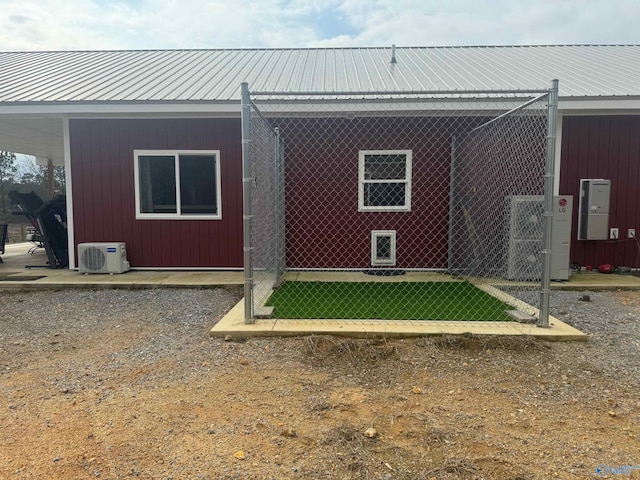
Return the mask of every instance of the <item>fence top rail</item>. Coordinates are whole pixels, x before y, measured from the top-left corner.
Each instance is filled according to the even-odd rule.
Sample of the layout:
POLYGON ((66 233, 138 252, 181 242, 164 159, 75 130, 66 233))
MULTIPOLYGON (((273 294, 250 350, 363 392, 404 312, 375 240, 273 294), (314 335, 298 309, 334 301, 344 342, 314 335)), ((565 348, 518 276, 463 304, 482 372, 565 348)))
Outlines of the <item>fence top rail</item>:
POLYGON ((349 97, 364 98, 374 96, 388 96, 392 97, 405 96, 427 96, 462 95, 466 96, 481 95, 516 95, 520 96, 534 94, 541 94, 548 93, 549 89, 484 89, 482 90, 426 90, 420 91, 416 90, 380 91, 292 91, 250 91, 251 96, 290 97, 349 97))
POLYGON ((516 113, 520 110, 533 104, 546 97, 546 93, 533 97, 478 99, 375 99, 328 100, 309 99, 304 101, 280 100, 272 100, 262 101, 252 98, 250 104, 255 112, 263 118, 272 118, 276 116, 334 116, 338 114, 349 117, 378 116, 382 115, 399 116, 422 116, 426 114, 433 115, 469 115, 476 116, 480 114, 499 115, 505 112, 516 113))
POLYGON ((474 132, 484 128, 498 121, 503 118, 516 113, 537 102, 547 98, 548 93, 546 93, 528 101, 527 102, 508 111, 469 131, 466 135, 468 135, 474 132))

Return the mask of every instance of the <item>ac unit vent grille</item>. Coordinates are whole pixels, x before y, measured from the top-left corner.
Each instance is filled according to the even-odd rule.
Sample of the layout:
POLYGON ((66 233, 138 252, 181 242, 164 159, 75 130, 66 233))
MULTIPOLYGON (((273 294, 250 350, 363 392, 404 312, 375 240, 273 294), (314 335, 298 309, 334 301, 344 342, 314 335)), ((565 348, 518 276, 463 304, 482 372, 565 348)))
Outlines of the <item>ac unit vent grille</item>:
POLYGON ((87 270, 94 271, 101 271, 104 269, 106 262, 106 258, 101 248, 95 247, 90 247, 83 251, 82 256, 82 262, 84 266, 87 270))

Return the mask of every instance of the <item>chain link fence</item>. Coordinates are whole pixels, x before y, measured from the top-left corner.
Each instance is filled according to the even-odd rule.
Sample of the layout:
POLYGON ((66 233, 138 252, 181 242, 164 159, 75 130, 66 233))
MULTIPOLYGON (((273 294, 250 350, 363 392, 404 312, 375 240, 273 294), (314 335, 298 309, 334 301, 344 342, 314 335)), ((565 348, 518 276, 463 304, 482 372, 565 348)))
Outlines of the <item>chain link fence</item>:
POLYGON ((548 91, 397 94, 316 94, 250 93, 245 83, 243 91, 243 128, 245 207, 245 295, 245 320, 252 323, 256 318, 287 319, 348 319, 361 322, 437 320, 446 321, 513 321, 515 309, 537 318, 545 298, 545 227, 551 204, 546 202, 545 181, 550 182, 548 165, 549 97, 548 91))

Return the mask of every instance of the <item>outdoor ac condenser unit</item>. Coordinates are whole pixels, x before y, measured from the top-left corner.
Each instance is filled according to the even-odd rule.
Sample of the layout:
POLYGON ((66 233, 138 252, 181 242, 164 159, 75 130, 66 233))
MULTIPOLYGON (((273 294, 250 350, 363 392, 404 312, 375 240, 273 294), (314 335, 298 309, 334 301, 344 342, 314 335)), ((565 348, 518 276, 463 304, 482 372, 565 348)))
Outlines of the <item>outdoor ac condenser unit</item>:
MULTIPOLYGON (((506 278, 512 280, 532 280, 541 278, 543 258, 544 196, 513 196, 508 198, 508 245, 506 267, 507 267, 506 278)), ((553 203, 553 219, 551 245, 552 256, 550 276, 551 280, 568 280, 570 272, 569 266, 570 258, 570 243, 573 197, 568 195, 554 196, 553 203)))
POLYGON ((117 243, 112 242, 108 243, 83 243, 78 245, 78 255, 79 269, 80 273, 107 273, 111 274, 116 273, 124 273, 130 269, 130 265, 126 257, 126 247, 125 243, 117 243))
POLYGON ((508 198, 508 246, 506 268, 507 266, 506 278, 512 280, 530 280, 539 278, 542 268, 542 249, 544 202, 544 197, 531 195, 513 196, 508 198))

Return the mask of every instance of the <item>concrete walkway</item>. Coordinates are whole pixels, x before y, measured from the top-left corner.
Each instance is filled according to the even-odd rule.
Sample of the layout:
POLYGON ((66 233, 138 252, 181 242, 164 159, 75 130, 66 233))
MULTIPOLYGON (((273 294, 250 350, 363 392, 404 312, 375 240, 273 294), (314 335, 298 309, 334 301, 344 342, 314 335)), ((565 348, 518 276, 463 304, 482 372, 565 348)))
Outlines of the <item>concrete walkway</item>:
POLYGON ((239 271, 196 271, 174 270, 135 270, 116 275, 102 274, 84 275, 75 270, 63 269, 35 268, 26 268, 31 265, 39 266, 46 265, 47 259, 44 249, 39 249, 31 255, 28 251, 32 244, 28 243, 7 245, 0 266, 0 289, 8 290, 24 290, 50 288, 168 288, 176 287, 209 288, 231 285, 243 285, 243 273, 239 271))
MULTIPOLYGON (((243 285, 243 275, 242 271, 182 270, 135 270, 119 275, 96 274, 85 275, 70 269, 26 268, 28 266, 39 266, 46 265, 47 259, 43 249, 39 249, 32 255, 28 254, 32 243, 6 244, 6 253, 1 257, 3 261, 0 265, 0 288, 26 289, 51 287, 60 288, 104 287, 112 288, 197 287, 203 288, 224 285, 243 285)), ((571 276, 570 280, 565 282, 551 282, 551 288, 555 290, 640 290, 640 278, 632 275, 603 274, 592 272, 582 272, 571 276)), ((445 281, 450 276, 436 273, 409 272, 405 275, 394 277, 372 277, 359 272, 336 272, 340 281, 369 281, 375 278, 376 281, 445 281)), ((307 281, 326 279, 326 272, 288 272, 288 280, 307 281)), ((500 285, 501 280, 491 281, 491 285, 500 285)))

